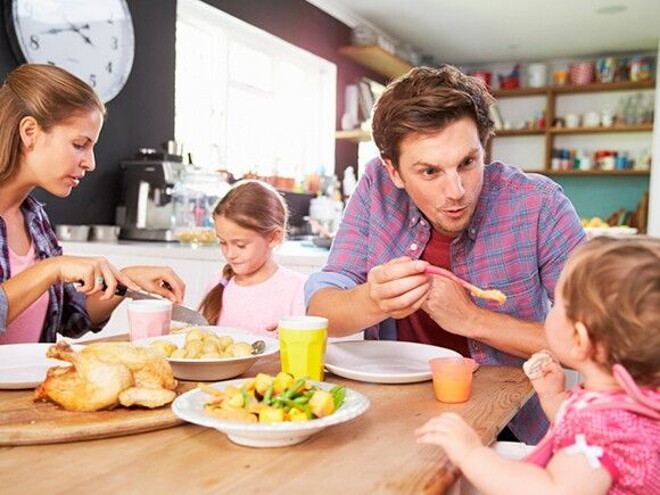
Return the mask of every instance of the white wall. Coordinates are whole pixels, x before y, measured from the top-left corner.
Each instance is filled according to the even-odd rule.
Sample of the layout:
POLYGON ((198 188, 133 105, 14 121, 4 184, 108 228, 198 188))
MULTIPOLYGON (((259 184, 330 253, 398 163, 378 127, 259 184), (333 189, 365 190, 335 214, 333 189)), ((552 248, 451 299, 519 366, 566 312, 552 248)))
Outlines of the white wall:
MULTIPOLYGON (((656 97, 655 102, 654 127, 652 142, 652 163, 649 187, 650 194, 648 224, 647 229, 648 234, 655 236, 660 236, 660 124, 657 123, 660 116, 660 97, 656 97)), ((660 79, 660 63, 656 62, 656 87, 660 79)), ((656 60, 660 61, 660 43, 657 51, 659 56, 656 60)))

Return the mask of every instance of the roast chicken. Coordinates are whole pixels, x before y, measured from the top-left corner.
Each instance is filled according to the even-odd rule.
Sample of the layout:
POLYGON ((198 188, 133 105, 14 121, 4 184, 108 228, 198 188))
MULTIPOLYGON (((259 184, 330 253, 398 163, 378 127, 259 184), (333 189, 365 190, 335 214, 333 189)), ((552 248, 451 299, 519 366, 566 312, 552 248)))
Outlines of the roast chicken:
POLYGON ((120 404, 127 407, 135 405, 150 408, 155 408, 172 402, 176 396, 174 390, 177 385, 170 366, 166 359, 155 349, 136 347, 129 343, 99 343, 86 345, 80 352, 74 351, 65 341, 49 348, 46 356, 70 362, 72 366, 57 366, 49 369, 45 381, 35 389, 35 400, 50 400, 71 411, 93 411, 112 408, 120 404))

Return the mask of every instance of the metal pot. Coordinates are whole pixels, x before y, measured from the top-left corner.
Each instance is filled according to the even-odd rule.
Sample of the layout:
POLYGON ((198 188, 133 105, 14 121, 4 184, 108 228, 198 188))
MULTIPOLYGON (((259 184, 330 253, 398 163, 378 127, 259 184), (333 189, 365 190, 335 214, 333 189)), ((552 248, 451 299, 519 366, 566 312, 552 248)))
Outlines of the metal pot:
POLYGON ((92 225, 91 227, 90 240, 95 241, 113 242, 118 240, 119 233, 120 231, 120 227, 115 225, 92 225))
POLYGON ((72 241, 83 242, 88 240, 90 230, 89 226, 83 225, 58 225, 55 230, 57 236, 60 241, 72 241))

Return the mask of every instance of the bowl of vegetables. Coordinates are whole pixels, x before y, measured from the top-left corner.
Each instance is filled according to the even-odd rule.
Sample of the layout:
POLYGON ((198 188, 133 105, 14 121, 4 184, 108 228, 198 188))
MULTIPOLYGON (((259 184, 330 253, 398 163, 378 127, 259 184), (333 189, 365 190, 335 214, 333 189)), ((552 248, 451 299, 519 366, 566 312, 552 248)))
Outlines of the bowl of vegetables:
POLYGON ((229 440, 239 445, 254 447, 282 447, 301 443, 327 427, 348 421, 364 413, 371 406, 368 398, 356 391, 328 383, 305 380, 295 380, 285 372, 274 376, 259 373, 255 378, 230 380, 207 385, 201 384, 199 388, 187 392, 178 397, 172 405, 173 412, 184 421, 216 429, 226 434, 229 440))

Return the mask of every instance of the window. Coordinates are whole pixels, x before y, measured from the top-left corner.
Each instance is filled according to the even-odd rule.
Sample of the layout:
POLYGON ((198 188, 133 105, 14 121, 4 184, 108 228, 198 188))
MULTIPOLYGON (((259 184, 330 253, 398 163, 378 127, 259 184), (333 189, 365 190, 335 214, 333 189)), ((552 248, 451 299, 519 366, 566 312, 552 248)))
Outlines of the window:
POLYGON ((334 172, 334 129, 336 101, 336 69, 335 65, 208 5, 198 0, 178 0, 177 12, 175 90, 175 136, 191 154, 194 164, 206 169, 225 168, 238 177, 251 172, 263 177, 276 175, 301 179, 308 173, 323 171, 326 175, 334 172))

